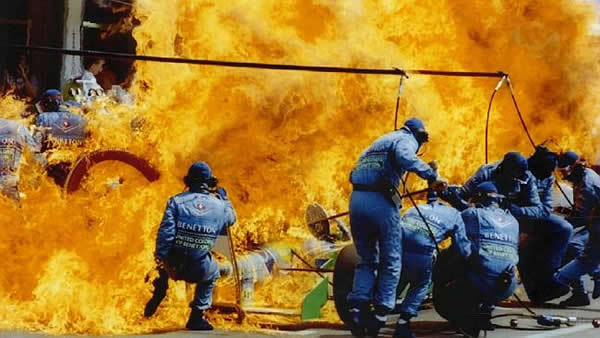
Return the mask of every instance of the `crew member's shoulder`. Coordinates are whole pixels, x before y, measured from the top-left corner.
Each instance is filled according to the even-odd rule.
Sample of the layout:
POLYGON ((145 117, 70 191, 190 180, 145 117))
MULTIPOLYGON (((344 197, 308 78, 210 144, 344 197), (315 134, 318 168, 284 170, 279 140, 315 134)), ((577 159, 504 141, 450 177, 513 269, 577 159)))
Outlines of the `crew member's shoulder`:
POLYGON ((582 181, 578 186, 584 187, 584 188, 591 189, 593 186, 596 191, 600 190, 600 175, 597 174, 593 169, 589 168, 585 168, 585 169, 582 181))
POLYGON ((170 199, 177 203, 183 203, 199 199, 208 200, 219 200, 219 199, 209 193, 205 192, 194 192, 186 191, 173 196, 172 198, 170 199))
POLYGON ((35 119, 35 123, 38 124, 47 123, 52 117, 56 115, 56 113, 52 112, 43 112, 39 114, 38 114, 35 119))
POLYGON ((16 131, 25 127, 24 125, 16 121, 8 120, 4 119, 0 119, 0 131, 4 134, 12 134, 16 133, 16 131))
POLYGON ((474 207, 469 207, 461 212, 461 215, 467 217, 477 215, 479 209, 474 207))
POLYGON ((530 172, 532 171, 527 170, 526 172, 525 170, 525 174, 527 178, 527 179, 528 182, 532 182, 536 184, 537 186, 538 181, 536 177, 530 172))
POLYGON ((537 179, 536 177, 536 182, 538 185, 538 187, 544 187, 548 188, 549 187, 551 188, 556 180, 553 174, 551 174, 551 175, 547 177, 542 179, 537 179))
POLYGON ((73 114, 69 112, 58 111, 60 112, 43 112, 39 114, 38 115, 35 120, 37 125, 38 124, 50 124, 54 122, 59 119, 63 119, 75 114, 73 114))
POLYGON ((584 171, 584 180, 587 180, 596 181, 600 180, 600 175, 594 170, 590 168, 585 168, 584 171))
POLYGON ((482 171, 485 172, 490 173, 494 170, 497 169, 501 162, 502 161, 498 161, 494 162, 481 165, 478 169, 478 171, 482 171))
POLYGON ((436 202, 432 204, 432 209, 436 210, 440 210, 442 212, 456 214, 460 214, 460 211, 459 211, 455 208, 448 205, 439 201, 436 201, 436 202))
POLYGON ((186 202, 186 201, 195 199, 201 194, 197 193, 188 191, 186 191, 175 195, 171 197, 171 201, 172 200, 178 203, 186 202))

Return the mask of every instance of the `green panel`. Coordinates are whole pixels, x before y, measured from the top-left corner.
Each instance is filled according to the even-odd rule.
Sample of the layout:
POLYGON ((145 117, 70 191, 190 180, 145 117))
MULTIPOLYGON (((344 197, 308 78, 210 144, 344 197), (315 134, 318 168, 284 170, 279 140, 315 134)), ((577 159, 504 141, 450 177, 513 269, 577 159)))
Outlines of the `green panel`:
POLYGON ((329 279, 325 277, 309 292, 305 295, 302 304, 301 314, 301 318, 303 321, 322 317, 321 316, 321 308, 324 306, 328 299, 328 291, 329 279))
MULTIPOLYGON (((398 296, 398 298, 402 298, 406 297, 406 295, 410 286, 411 285, 407 285, 401 292, 398 296)), ((433 291, 433 283, 429 283, 428 291, 427 294, 430 295, 433 291)))

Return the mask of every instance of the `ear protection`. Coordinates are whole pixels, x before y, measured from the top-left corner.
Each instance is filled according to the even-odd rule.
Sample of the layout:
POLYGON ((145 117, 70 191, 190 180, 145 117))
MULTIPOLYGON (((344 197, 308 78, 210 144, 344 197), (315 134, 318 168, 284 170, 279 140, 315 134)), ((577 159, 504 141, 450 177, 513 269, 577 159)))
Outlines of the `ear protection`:
POLYGON ((204 180, 196 178, 190 178, 190 177, 186 175, 183 179, 185 185, 189 187, 195 185, 205 184, 210 188, 215 188, 218 184, 218 178, 214 176, 212 176, 204 180))

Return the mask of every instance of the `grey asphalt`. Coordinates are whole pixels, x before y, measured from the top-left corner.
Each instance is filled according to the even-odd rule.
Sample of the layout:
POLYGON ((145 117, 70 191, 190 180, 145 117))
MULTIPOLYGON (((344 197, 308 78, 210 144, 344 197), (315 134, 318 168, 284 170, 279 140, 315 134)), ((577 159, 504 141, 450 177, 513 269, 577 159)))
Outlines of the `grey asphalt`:
MULTIPOLYGON (((570 337, 593 338, 600 337, 600 330, 593 327, 590 320, 594 318, 600 318, 600 299, 593 300, 591 305, 586 307, 567 309, 562 309, 551 305, 544 308, 532 308, 537 314, 549 314, 561 316, 573 316, 578 318, 578 322, 573 326, 566 326, 556 329, 539 331, 545 328, 538 326, 534 320, 519 318, 518 330, 506 328, 497 328, 496 330, 487 332, 487 337, 493 338, 508 337, 538 338, 545 337, 570 337)), ((291 336, 330 338, 338 338, 351 337, 350 332, 342 328, 311 328, 308 323, 306 329, 294 331, 263 330, 251 332, 217 330, 210 332, 176 331, 132 336, 118 336, 121 337, 228 337, 258 337, 291 336)), ((420 312, 419 316, 412 324, 417 337, 442 338, 457 337, 463 337, 449 328, 446 321, 442 318, 432 309, 425 309, 420 312)), ((0 337, 36 338, 49 336, 42 333, 11 331, 0 331, 0 337)), ((494 311, 494 315, 510 313, 527 313, 524 309, 517 307, 512 307, 515 303, 508 307, 499 307, 494 311)), ((392 337, 395 318, 390 318, 387 327, 382 330, 380 337, 392 337)), ((509 326, 509 322, 512 317, 503 317, 492 321, 496 324, 509 326)), ((586 287, 591 288, 591 283, 587 280, 586 287)), ((557 305, 560 299, 551 303, 557 305)), ((81 336, 60 336, 64 337, 83 337, 81 336)), ((525 293, 521 289, 521 294, 525 293)))

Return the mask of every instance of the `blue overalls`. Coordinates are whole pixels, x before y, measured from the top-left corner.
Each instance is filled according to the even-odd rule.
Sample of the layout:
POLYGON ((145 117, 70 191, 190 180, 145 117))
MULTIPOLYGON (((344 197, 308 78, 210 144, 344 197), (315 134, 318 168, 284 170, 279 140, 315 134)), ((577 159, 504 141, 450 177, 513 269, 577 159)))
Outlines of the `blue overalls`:
POLYGON ((19 169, 21 161, 21 156, 26 147, 31 151, 36 152, 40 152, 40 144, 34 140, 27 130, 24 125, 14 121, 4 119, 0 119, 0 192, 4 195, 16 201, 19 200, 18 184, 19 180, 19 169))
POLYGON ((38 115, 35 120, 36 125, 45 129, 42 135, 43 144, 45 149, 53 148, 57 146, 68 146, 81 144, 85 138, 86 127, 87 121, 83 116, 74 114, 69 112, 45 112, 38 115))
POLYGON ((515 217, 511 213, 500 208, 495 205, 478 208, 470 208, 462 212, 462 217, 465 224, 467 235, 472 244, 472 253, 467 274, 468 279, 481 298, 481 303, 489 308, 512 294, 516 287, 516 279, 514 271, 519 259, 518 253, 519 225, 515 217), (503 273, 509 274, 510 278, 508 285, 498 286, 499 279, 503 273))
POLYGON ((585 245, 582 251, 577 257, 560 269, 554 276, 557 281, 566 285, 570 283, 574 284, 575 288, 582 285, 581 276, 597 272, 600 267, 600 217, 599 219, 600 212, 599 208, 600 204, 600 177, 596 172, 586 167, 583 174, 582 180, 574 186, 573 192, 574 196, 574 214, 568 218, 571 223, 575 225, 586 225, 588 234, 578 234, 574 237, 575 243, 575 247, 580 246, 585 242, 585 245), (588 237, 587 242, 584 237, 588 237))
POLYGON ((383 135, 362 153, 350 176, 350 180, 353 185, 353 191, 350 198, 350 219, 352 236, 360 261, 355 271, 353 290, 347 297, 350 307, 357 308, 371 301, 381 311, 390 311, 394 308, 401 267, 402 233, 399 209, 401 206, 392 201, 387 191, 393 190, 399 185, 402 176, 407 171, 415 172, 420 177, 429 180, 435 180, 438 176, 431 167, 417 157, 418 143, 410 130, 405 128, 383 135))
MULTIPOLYGON (((40 131, 35 137, 42 144, 42 151, 46 152, 55 148, 71 148, 77 146, 82 145, 86 136, 86 129, 87 121, 83 116, 61 111, 62 112, 46 112, 39 114, 36 118, 35 123, 40 131)), ((58 162, 48 163, 47 170, 48 175, 53 178, 58 185, 63 186, 66 182, 68 174, 71 169, 71 162, 65 161, 58 162)), ((48 157, 51 162, 51 156, 48 157)))
MULTIPOLYGON (((212 302, 212 292, 219 274, 217 264, 210 252, 214 245, 218 235, 223 231, 224 227, 232 225, 237 219, 231 202, 227 199, 221 199, 205 190, 197 192, 184 192, 169 199, 164 215, 157 234, 155 258, 167 264, 167 269, 174 272, 173 278, 184 280, 191 283, 196 283, 195 296, 190 306, 198 310, 204 310, 209 308, 212 302)), ((164 279, 164 293, 167 287, 166 276, 160 276, 164 279)))
POLYGON ((402 274, 400 290, 404 289, 406 284, 411 285, 402 303, 401 312, 407 317, 416 317, 420 306, 428 291, 431 278, 436 244, 451 235, 454 246, 463 258, 468 258, 471 253, 471 244, 466 235, 461 213, 457 210, 440 202, 419 205, 419 209, 426 220, 433 234, 436 243, 432 242, 432 237, 418 212, 414 207, 407 210, 402 219, 402 274))
POLYGON ((553 199, 552 195, 555 179, 554 174, 544 179, 536 179, 537 186, 539 195, 542 205, 545 210, 538 218, 519 218, 522 232, 530 234, 544 247, 538 248, 543 250, 545 256, 543 262, 539 261, 537 262, 540 266, 536 266, 536 271, 530 272, 547 281, 547 277, 552 275, 560 266, 566 251, 573 229, 572 225, 562 217, 553 213, 553 199))

